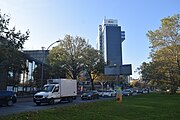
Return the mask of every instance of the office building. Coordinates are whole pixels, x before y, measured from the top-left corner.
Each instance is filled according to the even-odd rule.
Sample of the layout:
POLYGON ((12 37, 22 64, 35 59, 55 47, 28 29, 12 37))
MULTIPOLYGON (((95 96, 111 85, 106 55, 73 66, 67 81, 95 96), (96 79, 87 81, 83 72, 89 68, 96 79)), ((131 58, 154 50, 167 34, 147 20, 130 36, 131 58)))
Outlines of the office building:
POLYGON ((98 32, 98 39, 97 37, 98 45, 97 43, 98 51, 99 49, 104 57, 104 59, 106 64, 105 69, 105 74, 110 75, 120 75, 120 74, 124 75, 128 75, 132 74, 131 65, 123 65, 122 56, 122 43, 125 39, 125 31, 123 31, 121 30, 121 26, 118 26, 118 21, 114 19, 104 19, 102 25, 99 25, 98 32))

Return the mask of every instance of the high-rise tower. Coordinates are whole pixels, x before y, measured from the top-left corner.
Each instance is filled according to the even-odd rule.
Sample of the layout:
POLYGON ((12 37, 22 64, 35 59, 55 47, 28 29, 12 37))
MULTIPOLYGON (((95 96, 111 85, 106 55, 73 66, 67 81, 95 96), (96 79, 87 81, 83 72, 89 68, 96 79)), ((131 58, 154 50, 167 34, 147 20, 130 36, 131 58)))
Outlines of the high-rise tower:
MULTIPOLYGON (((123 68, 124 67, 122 59, 122 43, 125 39, 125 31, 123 31, 121 30, 121 26, 118 26, 118 21, 114 19, 104 19, 102 25, 99 25, 98 32, 98 50, 100 50, 104 57, 105 63, 106 63, 105 70, 105 74, 112 75, 120 74, 124 74, 124 72, 131 75, 131 65, 128 65, 128 67, 130 67, 124 71, 123 68), (129 73, 127 71, 128 69, 130 70, 129 73)), ((127 65, 126 66, 127 68, 127 65)))

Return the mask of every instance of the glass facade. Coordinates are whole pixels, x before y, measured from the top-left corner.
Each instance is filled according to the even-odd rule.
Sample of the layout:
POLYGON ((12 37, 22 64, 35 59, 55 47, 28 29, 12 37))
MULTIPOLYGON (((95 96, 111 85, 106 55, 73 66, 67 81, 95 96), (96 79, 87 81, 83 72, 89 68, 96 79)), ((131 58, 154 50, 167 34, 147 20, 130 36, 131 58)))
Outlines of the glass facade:
POLYGON ((116 64, 117 65, 122 65, 122 45, 121 34, 118 33, 121 33, 121 27, 119 26, 106 26, 106 42, 105 46, 106 46, 105 52, 106 50, 107 60, 109 64, 109 66, 112 66, 116 64))

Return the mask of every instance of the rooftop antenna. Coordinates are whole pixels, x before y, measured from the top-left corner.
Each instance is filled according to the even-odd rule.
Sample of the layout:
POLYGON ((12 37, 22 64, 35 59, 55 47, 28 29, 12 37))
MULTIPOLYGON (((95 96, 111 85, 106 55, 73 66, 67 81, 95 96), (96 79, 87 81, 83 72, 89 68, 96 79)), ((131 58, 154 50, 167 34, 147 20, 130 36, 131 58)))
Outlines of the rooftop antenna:
POLYGON ((105 25, 106 16, 105 15, 103 21, 102 25, 105 25))

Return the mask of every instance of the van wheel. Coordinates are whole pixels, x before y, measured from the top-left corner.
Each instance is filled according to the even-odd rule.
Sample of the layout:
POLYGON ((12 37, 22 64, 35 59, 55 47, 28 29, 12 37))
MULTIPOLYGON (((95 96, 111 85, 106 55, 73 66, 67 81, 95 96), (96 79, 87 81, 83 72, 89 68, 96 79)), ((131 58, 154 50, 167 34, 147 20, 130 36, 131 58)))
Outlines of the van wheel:
POLYGON ((76 100, 76 96, 75 97, 74 95, 73 100, 76 100))
POLYGON ((54 99, 52 98, 49 102, 49 104, 53 105, 54 103, 54 99))
POLYGON ((68 98, 69 103, 72 103, 73 102, 73 98, 71 97, 68 98))
POLYGON ((7 105, 8 106, 12 106, 13 105, 13 101, 12 100, 8 100, 7 105))
POLYGON ((60 104, 62 101, 62 99, 60 99, 59 102, 60 104))
POLYGON ((41 105, 41 103, 36 103, 37 106, 41 105))

